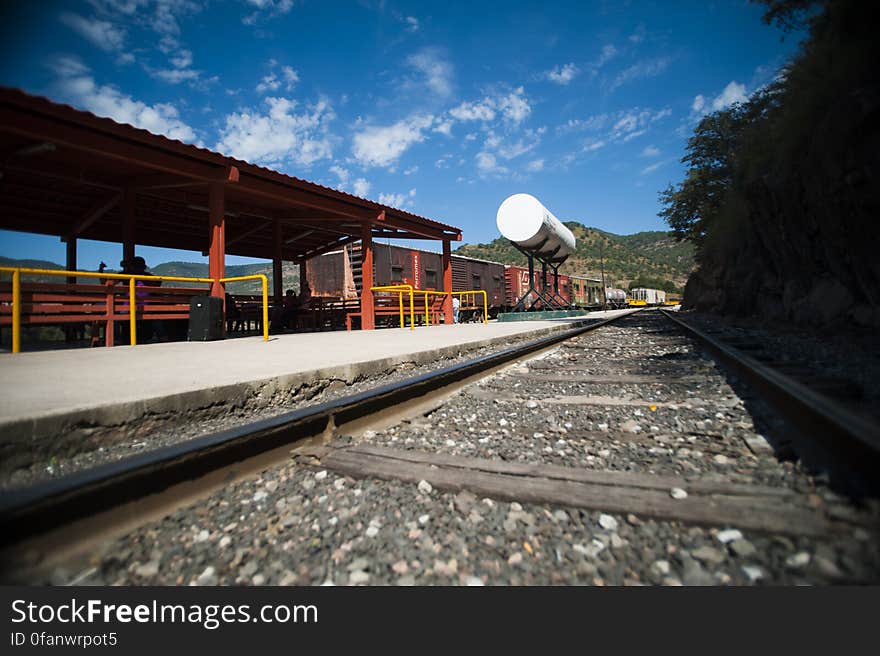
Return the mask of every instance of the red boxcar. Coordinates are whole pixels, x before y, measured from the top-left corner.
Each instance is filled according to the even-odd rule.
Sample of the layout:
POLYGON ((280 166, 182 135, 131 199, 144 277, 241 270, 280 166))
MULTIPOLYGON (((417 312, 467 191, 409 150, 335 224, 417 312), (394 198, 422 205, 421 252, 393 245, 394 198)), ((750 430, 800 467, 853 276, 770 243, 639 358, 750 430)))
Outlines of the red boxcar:
MULTIPOLYGON (((416 289, 433 290, 443 290, 442 255, 438 253, 377 243, 373 243, 374 273, 374 286, 384 286, 398 284, 410 284, 416 289)), ((360 244, 352 244, 343 250, 313 258, 306 263, 307 279, 314 296, 341 298, 359 298, 361 285, 361 257, 360 244)), ((486 290, 490 316, 496 316, 505 303, 504 264, 456 256, 451 257, 453 284, 453 291, 486 290)), ((461 308, 462 321, 482 313, 482 300, 475 295, 471 298, 465 298, 461 308)))

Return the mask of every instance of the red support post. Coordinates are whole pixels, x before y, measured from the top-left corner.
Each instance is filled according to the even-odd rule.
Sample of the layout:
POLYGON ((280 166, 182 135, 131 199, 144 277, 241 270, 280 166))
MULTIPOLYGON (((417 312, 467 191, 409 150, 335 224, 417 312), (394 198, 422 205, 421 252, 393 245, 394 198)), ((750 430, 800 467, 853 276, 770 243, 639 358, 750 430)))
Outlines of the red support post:
POLYGON ((274 235, 273 276, 273 295, 276 303, 281 303, 284 295, 283 282, 282 238, 283 238, 281 221, 275 218, 274 223, 274 235))
MULTIPOLYGON (((209 188, 209 222, 210 234, 209 257, 209 276, 215 280, 225 277, 225 256, 224 185, 220 183, 212 183, 209 188)), ((220 298, 225 298, 225 284, 214 281, 211 288, 211 295, 220 298)))
POLYGON ((373 286, 373 260, 372 237, 372 227, 371 222, 365 222, 362 226, 362 257, 361 278, 362 282, 361 301, 361 325, 363 330, 370 330, 375 328, 374 305, 374 298, 371 289, 373 286))
POLYGON ((135 191, 131 188, 126 188, 123 193, 121 206, 123 229, 123 260, 129 260, 135 256, 135 210, 136 196, 135 191))
MULTIPOLYGON (((451 258, 451 242, 448 240, 443 240, 442 259, 443 281, 443 292, 451 292, 453 288, 451 258)), ((453 313, 452 296, 448 294, 444 296, 443 306, 444 322, 447 324, 453 324, 453 313)))

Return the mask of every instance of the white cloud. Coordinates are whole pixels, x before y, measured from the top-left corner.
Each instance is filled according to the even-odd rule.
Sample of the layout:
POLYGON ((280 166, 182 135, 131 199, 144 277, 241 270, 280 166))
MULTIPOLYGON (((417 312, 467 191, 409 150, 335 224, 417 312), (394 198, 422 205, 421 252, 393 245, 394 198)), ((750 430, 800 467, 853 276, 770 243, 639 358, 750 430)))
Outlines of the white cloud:
POLYGON ((505 119, 513 123, 517 124, 521 122, 528 116, 531 111, 530 104, 524 95, 524 91, 523 87, 518 87, 514 91, 503 96, 497 101, 498 107, 505 119))
POLYGON ((338 188, 343 188, 347 183, 349 179, 350 175, 348 170, 336 164, 330 166, 328 170, 336 175, 339 179, 339 183, 338 188))
POLYGON ((354 136, 353 153, 356 159, 364 166, 371 166, 388 167, 394 164, 409 147, 424 140, 423 130, 431 127, 434 122, 434 117, 429 115, 415 115, 388 126, 368 126, 354 136))
POLYGON ((706 102, 705 98, 702 94, 698 94, 694 99, 692 106, 692 111, 697 112, 701 112, 705 106, 706 102))
POLYGON ((451 95, 453 71, 452 65, 446 60, 442 52, 436 48, 426 48, 408 57, 406 63, 424 77, 426 86, 437 95, 445 98, 451 95))
POLYGON ((365 197, 368 195, 371 185, 365 178, 359 178, 354 181, 353 186, 354 194, 361 197, 365 197))
POLYGON ((294 4, 293 0, 246 0, 247 3, 256 9, 252 13, 247 15, 242 18, 242 22, 246 25, 255 25, 259 20, 285 14, 291 10, 294 4))
POLYGON ((438 124, 432 131, 438 132, 447 136, 451 136, 452 121, 447 120, 438 124))
POLYGON ((667 162, 661 161, 662 162, 657 162, 646 167, 639 173, 642 175, 646 175, 651 173, 655 171, 667 162))
POLYGON ((124 49, 125 35, 125 30, 109 22, 96 19, 87 19, 69 12, 60 14, 60 21, 69 27, 96 46, 107 52, 116 52, 124 49))
POLYGON ((175 68, 188 68, 193 62, 191 50, 181 49, 176 55, 170 57, 170 61, 175 68))
POLYGON ((281 82, 274 73, 270 73, 262 78, 255 88, 256 91, 261 94, 271 91, 276 91, 281 87, 281 82))
POLYGON ((642 150, 641 155, 643 157, 657 157, 660 153, 659 149, 652 145, 648 145, 642 150))
POLYGON ((495 117, 495 112, 493 108, 494 102, 486 97, 483 101, 475 102, 463 102, 458 106, 449 111, 450 115, 460 121, 480 120, 481 121, 492 121, 495 117))
POLYGON ((413 33, 418 31, 420 27, 420 24, 417 18, 408 15, 405 19, 406 26, 405 28, 407 32, 413 33))
POLYGON ((66 55, 55 58, 49 65, 55 74, 61 77, 71 77, 89 74, 90 70, 79 58, 71 55, 66 55))
POLYGON ((576 77, 579 72, 578 67, 573 63, 570 63, 560 66, 555 67, 551 70, 545 72, 545 77, 552 82, 562 85, 568 85, 574 77, 576 77))
MULTIPOLYGON (((299 76, 296 70, 286 65, 281 67, 279 74, 272 70, 266 75, 261 78, 260 82, 256 85, 255 90, 261 94, 278 91, 283 85, 286 91, 291 91, 299 80, 299 76)), ((268 63, 270 69, 274 69, 277 65, 277 61, 271 58, 268 63)))
POLYGON ((592 152, 600 149, 606 145, 606 141, 599 140, 597 141, 593 141, 587 142, 584 146, 583 150, 586 152, 592 152))
POLYGON ((416 189, 410 189, 407 194, 399 193, 380 193, 379 198, 379 203, 388 206, 400 208, 410 207, 413 205, 416 194, 416 189))
POLYGON ((527 170, 531 172, 536 172, 540 171, 544 169, 544 159, 536 159, 529 162, 527 166, 527 170))
POLYGON ((403 174, 407 176, 411 175, 419 171, 419 166, 417 165, 413 165, 415 166, 410 167, 403 171, 403 174))
POLYGON ((267 97, 264 101, 269 110, 263 115, 256 110, 245 110, 227 115, 216 149, 226 154, 254 163, 277 166, 287 163, 308 166, 318 160, 330 158, 332 154, 332 137, 329 133, 329 123, 336 117, 329 102, 323 98, 300 113, 296 113, 297 102, 286 98, 267 97))
POLYGON ((117 122, 129 124, 159 134, 186 142, 193 142, 196 138, 196 132, 180 118, 177 108, 169 103, 158 103, 151 105, 136 100, 110 85, 98 85, 90 74, 90 70, 75 57, 61 57, 54 62, 53 69, 60 76, 57 86, 60 97, 74 106, 87 110, 99 116, 111 118, 117 122))
POLYGON ((460 121, 468 121, 477 120, 485 122, 492 121, 500 113, 504 120, 514 124, 522 122, 531 112, 531 107, 528 100, 525 96, 523 87, 519 87, 511 91, 498 94, 494 96, 488 96, 479 101, 473 102, 464 102, 448 111, 451 116, 460 121))
POLYGON ((671 62, 670 57, 660 57, 639 62, 619 73, 610 86, 609 91, 613 91, 617 88, 625 84, 641 78, 654 77, 661 74, 668 67, 671 62))
POLYGON ((199 79, 202 72, 190 69, 162 69, 151 72, 153 76, 172 84, 177 84, 186 81, 195 81, 199 79))
POLYGON ((736 81, 731 81, 725 88, 712 102, 712 109, 716 111, 726 108, 733 104, 748 101, 745 85, 737 83, 736 81))
POLYGON ((476 155, 477 166, 480 171, 486 172, 494 170, 496 167, 496 159, 491 153, 481 152, 476 155))

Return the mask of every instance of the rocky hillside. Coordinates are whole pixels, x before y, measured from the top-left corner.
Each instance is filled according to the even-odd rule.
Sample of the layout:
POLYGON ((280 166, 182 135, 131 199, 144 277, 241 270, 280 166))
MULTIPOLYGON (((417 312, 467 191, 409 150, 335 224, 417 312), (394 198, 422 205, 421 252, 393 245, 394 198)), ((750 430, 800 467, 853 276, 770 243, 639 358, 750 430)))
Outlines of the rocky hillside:
MULTIPOLYGON (((565 222, 566 226, 573 231, 577 244, 577 251, 560 267, 560 272, 570 274, 582 274, 597 278, 601 277, 601 261, 603 256, 606 282, 618 287, 628 287, 631 282, 671 290, 683 287, 693 267, 693 247, 688 243, 677 242, 665 232, 658 231, 642 232, 629 235, 618 235, 582 225, 576 222, 565 222)), ((526 258, 504 238, 500 237, 487 244, 471 244, 462 246, 456 250, 456 254, 510 264, 526 265, 526 258)))

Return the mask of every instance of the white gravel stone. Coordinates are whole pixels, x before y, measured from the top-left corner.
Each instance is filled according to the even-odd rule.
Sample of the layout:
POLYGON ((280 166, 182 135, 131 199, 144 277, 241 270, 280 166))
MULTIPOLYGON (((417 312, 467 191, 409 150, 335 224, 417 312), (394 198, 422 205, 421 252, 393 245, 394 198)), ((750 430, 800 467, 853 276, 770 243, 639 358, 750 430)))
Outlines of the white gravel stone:
POLYGON ((370 577, 369 574, 361 570, 357 570, 352 572, 349 576, 349 584, 352 585, 363 584, 368 582, 370 577))
POLYGON ((365 534, 366 536, 371 538, 375 537, 378 533, 379 532, 379 528, 375 526, 369 526, 366 531, 365 534))
POLYGON ((418 484, 418 490, 422 493, 428 495, 434 490, 431 484, 425 480, 420 480, 418 484))
POLYGON ((145 564, 139 566, 135 570, 135 574, 140 577, 145 578, 149 578, 157 575, 159 570, 159 562, 151 561, 145 564))
POLYGON ((600 514, 598 521, 601 528, 608 531, 616 531, 618 528, 618 523, 616 519, 612 516, 607 514, 600 514))
POLYGON ((651 569, 664 576, 669 574, 671 569, 668 561, 664 560, 658 560, 651 564, 651 569))
POLYGON ((481 578, 474 576, 470 576, 465 579, 465 585, 472 587, 481 587, 485 585, 481 578))
POLYGON ((721 531, 717 534, 717 538, 721 543, 726 544, 743 538, 743 534, 737 529, 726 529, 721 531))
POLYGON ((713 457, 714 463, 721 465, 726 465, 730 463, 728 457, 722 454, 718 454, 713 457))
POLYGON ((430 514, 423 514, 418 517, 418 520, 419 524, 424 525, 428 522, 430 518, 430 514))
POLYGON ((222 549, 228 547, 231 543, 232 539, 228 536, 225 536, 219 540, 219 547, 222 549))
POLYGON ((526 407, 530 409, 534 409, 538 407, 538 403, 534 400, 530 400, 526 402, 526 407))
POLYGON ((202 529, 196 536, 194 541, 198 543, 204 542, 208 540, 210 536, 210 531, 202 529))
POLYGON ((327 477, 328 473, 325 469, 321 471, 316 473, 315 475, 315 479, 318 480, 323 480, 327 477))
POLYGON ((504 427, 508 426, 510 424, 509 423, 506 419, 502 418, 501 418, 498 423, 499 426, 504 427))
POLYGON ((761 568, 755 565, 745 565, 740 568, 752 584, 753 583, 764 578, 765 574, 761 568))
POLYGON ((259 491, 258 491, 253 495, 252 500, 257 503, 261 501, 267 497, 267 493, 261 490, 259 491))
POLYGON ((208 566, 199 576, 196 581, 197 585, 202 586, 212 586, 216 585, 218 581, 215 568, 212 566, 208 566))
POLYGON ((787 558, 785 562, 786 566, 791 569, 801 569, 810 563, 811 557, 808 552, 799 552, 787 558))
POLYGON ((680 488, 672 488, 670 491, 670 496, 674 499, 678 500, 687 498, 688 494, 684 489, 680 488))

